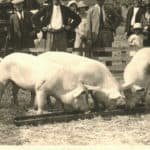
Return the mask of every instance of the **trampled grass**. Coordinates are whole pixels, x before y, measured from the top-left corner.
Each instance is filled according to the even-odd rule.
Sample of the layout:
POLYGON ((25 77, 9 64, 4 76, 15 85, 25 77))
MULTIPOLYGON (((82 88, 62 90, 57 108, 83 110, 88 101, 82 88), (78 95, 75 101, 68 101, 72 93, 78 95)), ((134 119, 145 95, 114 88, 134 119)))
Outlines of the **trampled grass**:
MULTIPOLYGON (((13 118, 16 116, 26 115, 26 106, 30 100, 30 93, 25 91, 20 91, 18 96, 19 102, 20 107, 15 107, 11 105, 10 100, 11 102, 11 87, 9 87, 5 93, 2 100, 0 107, 0 144, 3 145, 92 145, 101 144, 106 145, 111 144, 125 144, 134 145, 136 144, 141 145, 145 145, 150 144, 150 114, 144 115, 122 116, 117 116, 110 118, 103 118, 99 116, 89 120, 84 120, 72 121, 68 123, 64 123, 48 124, 36 126, 26 126, 16 127, 13 122, 13 118)), ((123 28, 120 27, 120 31, 117 32, 115 39, 120 40, 120 44, 121 42, 124 46, 125 39, 123 36, 123 28)))

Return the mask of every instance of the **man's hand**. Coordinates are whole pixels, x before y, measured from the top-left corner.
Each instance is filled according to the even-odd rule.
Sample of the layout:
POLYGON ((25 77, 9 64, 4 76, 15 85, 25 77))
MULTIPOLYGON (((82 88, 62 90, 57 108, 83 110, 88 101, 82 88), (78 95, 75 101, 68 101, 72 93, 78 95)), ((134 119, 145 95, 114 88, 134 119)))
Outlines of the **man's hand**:
POLYGON ((38 34, 37 32, 37 38, 41 40, 43 38, 43 34, 41 30, 38 34))
POLYGON ((48 27, 44 27, 43 26, 42 31, 47 32, 48 31, 48 27))

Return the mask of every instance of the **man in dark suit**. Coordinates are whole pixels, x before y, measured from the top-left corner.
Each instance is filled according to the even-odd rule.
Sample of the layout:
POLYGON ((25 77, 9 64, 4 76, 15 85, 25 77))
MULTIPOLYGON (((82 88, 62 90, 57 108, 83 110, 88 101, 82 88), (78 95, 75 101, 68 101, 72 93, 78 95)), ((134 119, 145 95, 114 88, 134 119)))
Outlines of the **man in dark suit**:
POLYGON ((14 50, 20 51, 22 49, 26 49, 34 47, 34 42, 33 28, 31 18, 31 13, 27 11, 24 11, 23 8, 24 0, 13 0, 12 3, 14 7, 15 11, 14 12, 10 17, 10 37, 9 35, 11 43, 14 50))
POLYGON ((144 12, 141 6, 141 0, 134 0, 133 2, 133 6, 129 8, 127 15, 125 30, 125 31, 128 37, 129 36, 133 33, 133 27, 135 23, 140 23, 143 12, 144 12))
POLYGON ((81 18, 75 13, 68 8, 61 4, 60 0, 52 0, 52 3, 50 4, 46 7, 42 9, 36 14, 34 15, 32 19, 35 26, 37 28, 40 30, 42 29, 45 33, 46 43, 46 50, 52 50, 61 51, 65 51, 67 47, 67 39, 66 35, 67 31, 71 29, 74 30, 79 24, 81 20, 81 18), (73 22, 69 23, 68 19, 72 19, 72 21, 73 22))
POLYGON ((29 11, 33 9, 39 9, 40 7, 40 2, 39 4, 38 0, 25 0, 24 3, 24 9, 29 10, 29 11))

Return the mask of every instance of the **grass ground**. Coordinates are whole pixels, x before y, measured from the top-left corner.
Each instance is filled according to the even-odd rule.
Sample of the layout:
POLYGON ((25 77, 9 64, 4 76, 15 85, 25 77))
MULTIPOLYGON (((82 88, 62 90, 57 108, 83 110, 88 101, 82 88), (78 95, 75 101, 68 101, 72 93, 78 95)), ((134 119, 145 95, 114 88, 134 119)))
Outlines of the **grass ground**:
MULTIPOLYGON (((17 108, 11 105, 10 101, 11 101, 11 91, 9 87, 5 93, 2 100, 0 107, 0 145, 94 145, 101 144, 106 145, 111 144, 123 144, 136 145, 134 144, 142 145, 146 145, 150 144, 150 114, 144 115, 122 116, 117 116, 110 118, 103 118, 99 116, 89 120, 82 120, 74 121, 67 123, 48 124, 44 125, 36 126, 28 126, 16 127, 13 122, 13 118, 16 116, 24 115, 26 114, 26 110, 25 106, 29 103, 30 97, 29 92, 20 91, 18 96, 20 105, 21 106, 17 108)), ((117 35, 115 38, 115 42, 120 40, 120 46, 126 45, 124 36, 122 36, 123 32, 123 28, 119 28, 117 35)))

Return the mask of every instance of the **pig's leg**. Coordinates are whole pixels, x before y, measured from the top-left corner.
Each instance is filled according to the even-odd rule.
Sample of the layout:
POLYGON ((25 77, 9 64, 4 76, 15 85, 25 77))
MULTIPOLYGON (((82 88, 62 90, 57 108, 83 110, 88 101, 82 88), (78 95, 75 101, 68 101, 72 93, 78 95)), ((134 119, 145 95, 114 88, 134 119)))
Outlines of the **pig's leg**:
POLYGON ((29 104, 29 107, 34 107, 34 109, 37 109, 37 105, 35 103, 35 92, 33 91, 31 91, 31 100, 29 104))
POLYGON ((2 96, 3 94, 7 85, 7 83, 6 82, 2 83, 0 81, 0 102, 2 98, 2 96))
POLYGON ((12 93, 13 97, 11 103, 12 101, 12 105, 14 105, 18 106, 19 105, 18 102, 18 94, 19 88, 16 84, 12 83, 12 93))
POLYGON ((125 98, 126 102, 126 108, 130 110, 134 109, 135 107, 139 102, 140 101, 139 96, 136 92, 135 89, 134 91, 132 87, 129 88, 124 90, 124 94, 126 99, 125 98))
POLYGON ((127 82, 123 84, 122 88, 125 98, 126 104, 126 108, 130 110, 134 108, 137 102, 137 100, 135 92, 133 94, 133 89, 132 91, 133 88, 132 87, 134 83, 132 82, 127 82))
POLYGON ((90 93, 94 103, 94 110, 98 110, 99 109, 98 105, 98 101, 95 95, 91 90, 90 93))
POLYGON ((145 105, 147 109, 150 109, 150 93, 149 88, 148 86, 145 90, 144 97, 145 101, 145 105))
MULTIPOLYGON (((35 92, 33 91, 31 91, 31 100, 29 105, 30 107, 34 107, 35 110, 39 109, 38 108, 35 96, 35 92)), ((49 95, 48 95, 46 99, 47 99, 47 106, 51 106, 52 104, 51 103, 51 99, 49 95)))
POLYGON ((37 90, 36 92, 36 96, 35 101, 37 104, 38 109, 37 113, 40 114, 42 114, 44 109, 45 104, 46 106, 46 101, 47 95, 45 91, 43 90, 37 90))

